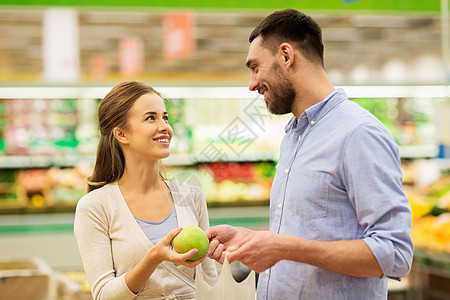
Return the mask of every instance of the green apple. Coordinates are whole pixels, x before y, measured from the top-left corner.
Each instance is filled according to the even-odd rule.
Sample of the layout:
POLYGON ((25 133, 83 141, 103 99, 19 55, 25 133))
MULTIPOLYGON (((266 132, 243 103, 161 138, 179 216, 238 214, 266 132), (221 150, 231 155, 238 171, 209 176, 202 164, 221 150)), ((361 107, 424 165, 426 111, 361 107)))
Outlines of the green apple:
POLYGON ((200 227, 192 225, 184 227, 182 231, 173 239, 172 243, 175 250, 179 253, 185 253, 195 248, 199 252, 188 260, 194 261, 200 259, 205 255, 208 250, 209 246, 209 241, 204 231, 200 227))

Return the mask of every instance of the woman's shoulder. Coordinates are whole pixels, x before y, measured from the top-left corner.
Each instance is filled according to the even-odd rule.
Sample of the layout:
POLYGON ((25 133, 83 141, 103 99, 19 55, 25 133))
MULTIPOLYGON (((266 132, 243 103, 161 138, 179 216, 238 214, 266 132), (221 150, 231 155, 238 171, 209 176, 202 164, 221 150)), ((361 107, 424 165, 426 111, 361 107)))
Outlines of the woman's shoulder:
POLYGON ((186 192, 195 192, 193 193, 201 192, 201 188, 194 184, 185 181, 175 180, 177 179, 172 179, 170 180, 165 180, 171 190, 171 191, 186 192))
POLYGON ((115 185, 116 184, 112 183, 106 185, 102 187, 91 191, 82 197, 80 199, 78 202, 77 207, 81 208, 87 206, 91 207, 98 205, 103 205, 110 199, 116 196, 115 185))
POLYGON ((200 187, 191 183, 183 181, 173 180, 165 180, 171 190, 172 196, 182 202, 187 202, 189 203, 203 201, 204 197, 203 193, 200 187))

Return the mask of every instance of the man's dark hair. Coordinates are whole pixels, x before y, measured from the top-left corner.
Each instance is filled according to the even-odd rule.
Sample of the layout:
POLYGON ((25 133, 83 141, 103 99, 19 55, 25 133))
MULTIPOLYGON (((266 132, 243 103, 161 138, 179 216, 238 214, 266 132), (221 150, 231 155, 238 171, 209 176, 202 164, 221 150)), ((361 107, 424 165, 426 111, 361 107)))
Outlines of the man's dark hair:
POLYGON ((324 49, 320 26, 310 17, 294 9, 284 9, 275 12, 267 16, 252 32, 249 38, 250 44, 257 36, 261 35, 262 39, 261 45, 268 49, 275 54, 280 44, 286 42, 293 44, 307 59, 318 62, 324 67, 323 57, 324 49))

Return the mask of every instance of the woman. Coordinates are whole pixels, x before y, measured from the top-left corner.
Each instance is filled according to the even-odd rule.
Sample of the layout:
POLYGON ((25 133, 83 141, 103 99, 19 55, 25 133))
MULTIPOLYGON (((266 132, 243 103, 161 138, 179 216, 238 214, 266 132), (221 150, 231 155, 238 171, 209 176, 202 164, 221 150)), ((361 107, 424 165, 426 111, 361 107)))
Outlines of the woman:
POLYGON ((81 198, 77 206, 74 225, 74 230, 86 275, 91 288, 94 299, 132 299, 136 297, 146 299, 195 299, 194 267, 200 264, 211 277, 217 276, 213 260, 202 258, 196 261, 187 260, 198 252, 196 248, 182 255, 174 251, 171 245, 172 240, 186 225, 196 225, 206 230, 209 225, 208 216, 204 195, 199 188, 183 183, 164 180, 159 171, 159 162, 170 155, 169 147, 173 132, 169 123, 164 101, 157 91, 143 83, 135 82, 124 82, 114 87, 101 102, 98 111, 100 138, 93 174, 88 181, 88 194, 81 198))

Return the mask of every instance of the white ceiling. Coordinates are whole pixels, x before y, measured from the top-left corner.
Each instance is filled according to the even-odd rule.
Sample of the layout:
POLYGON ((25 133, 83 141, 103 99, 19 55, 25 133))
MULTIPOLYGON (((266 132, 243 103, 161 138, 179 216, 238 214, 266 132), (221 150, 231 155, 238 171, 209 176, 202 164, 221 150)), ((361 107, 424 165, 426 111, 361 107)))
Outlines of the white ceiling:
MULTIPOLYGON (((440 83, 444 78, 444 71, 442 60, 441 25, 439 15, 370 15, 314 14, 313 16, 322 27, 325 50, 325 66, 335 84, 422 83, 440 83)), ((118 41, 123 36, 138 36, 143 39, 145 52, 144 73, 149 74, 238 74, 237 79, 245 78, 249 74, 244 65, 248 47, 248 36, 252 30, 266 14, 259 12, 244 13, 228 12, 196 12, 196 50, 194 54, 175 63, 167 63, 162 58, 162 11, 114 11, 82 10, 79 13, 80 35, 80 67, 82 73, 88 74, 90 69, 90 57, 99 52, 107 58, 110 73, 114 74, 118 72, 118 41)), ((4 10, 0 11, 0 75, 11 74, 42 74, 42 32, 43 10, 4 10)))

